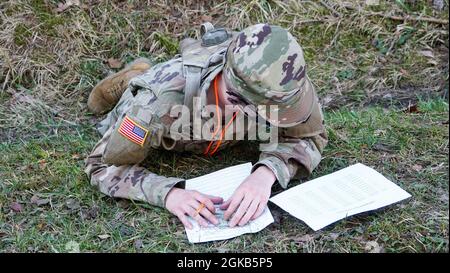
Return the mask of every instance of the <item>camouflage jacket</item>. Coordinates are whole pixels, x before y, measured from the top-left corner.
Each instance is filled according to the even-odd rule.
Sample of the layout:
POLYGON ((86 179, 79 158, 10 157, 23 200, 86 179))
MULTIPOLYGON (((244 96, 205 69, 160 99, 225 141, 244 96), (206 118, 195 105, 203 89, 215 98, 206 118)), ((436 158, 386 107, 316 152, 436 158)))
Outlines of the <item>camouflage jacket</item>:
MULTIPOLYGON (((144 201, 164 208, 166 195, 175 185, 182 186, 184 178, 166 177, 153 173, 138 165, 156 149, 202 153, 209 144, 209 140, 183 140, 175 141, 170 138, 168 130, 174 119, 168 115, 172 106, 183 104, 183 91, 185 80, 183 76, 182 60, 179 56, 175 58, 152 67, 143 74, 132 79, 129 84, 127 89, 116 106, 100 124, 98 129, 103 136, 86 160, 85 172, 89 176, 91 184, 97 187, 101 192, 110 196, 135 200, 144 201), (131 142, 118 132, 121 124, 126 116, 131 117, 151 133, 143 146, 131 142)), ((321 154, 327 142, 327 136, 323 123, 323 117, 319 103, 316 98, 311 116, 303 123, 290 128, 279 128, 278 137, 279 144, 275 150, 267 151, 262 150, 259 161, 254 164, 253 170, 262 165, 266 166, 272 170, 281 186, 285 189, 291 179, 306 176, 311 173, 321 160, 321 154)), ((209 66, 208 71, 202 79, 201 84, 202 101, 205 102, 205 95, 210 88, 212 80, 222 71, 225 61, 224 52, 218 52, 220 61, 209 66)), ((223 142, 219 150, 223 149, 237 143, 236 139, 223 142)))

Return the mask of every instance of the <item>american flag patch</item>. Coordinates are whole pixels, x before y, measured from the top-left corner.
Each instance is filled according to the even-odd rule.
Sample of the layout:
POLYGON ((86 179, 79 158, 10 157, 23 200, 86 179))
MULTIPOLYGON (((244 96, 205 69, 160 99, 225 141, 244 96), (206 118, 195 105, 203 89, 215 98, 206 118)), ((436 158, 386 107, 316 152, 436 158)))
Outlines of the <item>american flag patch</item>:
POLYGON ((119 128, 119 133, 131 141, 139 145, 143 146, 144 143, 148 134, 148 130, 139 125, 134 121, 127 116, 125 116, 119 128))

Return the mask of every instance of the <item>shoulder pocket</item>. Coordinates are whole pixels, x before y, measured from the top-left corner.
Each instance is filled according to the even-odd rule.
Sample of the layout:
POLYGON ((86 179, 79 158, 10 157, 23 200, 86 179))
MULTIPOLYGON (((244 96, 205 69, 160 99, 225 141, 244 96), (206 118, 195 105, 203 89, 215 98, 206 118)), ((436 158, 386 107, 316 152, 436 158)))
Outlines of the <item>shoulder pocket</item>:
POLYGON ((113 132, 103 154, 103 161, 108 164, 119 165, 136 164, 144 160, 148 154, 150 148, 160 146, 163 133, 163 127, 160 123, 158 118, 154 115, 150 106, 136 105, 131 108, 122 118, 117 121, 113 132))

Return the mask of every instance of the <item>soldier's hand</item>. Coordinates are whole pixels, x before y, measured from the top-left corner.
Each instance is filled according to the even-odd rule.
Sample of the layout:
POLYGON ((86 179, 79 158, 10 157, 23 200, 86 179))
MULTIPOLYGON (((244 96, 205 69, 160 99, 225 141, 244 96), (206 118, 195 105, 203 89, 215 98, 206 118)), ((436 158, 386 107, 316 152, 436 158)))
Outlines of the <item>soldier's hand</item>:
POLYGON ((208 226, 208 221, 217 226, 219 222, 215 214, 215 209, 214 204, 219 204, 223 202, 223 198, 203 194, 197 191, 186 190, 178 188, 173 188, 168 194, 166 198, 166 208, 172 213, 178 217, 185 227, 192 229, 192 224, 188 221, 187 215, 191 216, 194 219, 202 226, 204 227, 208 226), (198 214, 196 209, 200 208, 203 202, 204 206, 198 214))
POLYGON ((229 226, 233 227, 237 225, 242 226, 246 224, 249 220, 253 220, 260 216, 264 210, 266 206, 271 193, 271 188, 276 179, 275 175, 273 173, 269 168, 262 166, 257 169, 250 175, 242 183, 228 200, 220 206, 220 209, 225 210, 224 217, 225 220, 230 219, 229 226))

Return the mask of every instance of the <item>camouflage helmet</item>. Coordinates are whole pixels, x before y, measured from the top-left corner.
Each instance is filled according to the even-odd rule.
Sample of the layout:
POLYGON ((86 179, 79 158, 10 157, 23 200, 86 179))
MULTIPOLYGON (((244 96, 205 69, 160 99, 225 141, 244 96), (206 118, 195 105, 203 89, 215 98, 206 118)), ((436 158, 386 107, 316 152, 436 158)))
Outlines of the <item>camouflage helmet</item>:
POLYGON ((235 37, 227 50, 226 63, 223 72, 224 79, 230 94, 241 98, 247 104, 257 107, 259 115, 272 124, 279 127, 290 127, 305 121, 310 116, 315 96, 314 88, 306 74, 306 65, 304 60, 302 48, 288 31, 278 26, 263 24, 258 24, 246 28, 235 37), (266 111, 267 105, 276 105, 278 117, 271 119, 271 111, 266 111))

